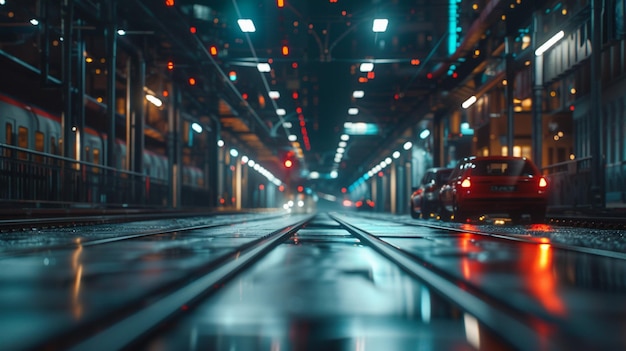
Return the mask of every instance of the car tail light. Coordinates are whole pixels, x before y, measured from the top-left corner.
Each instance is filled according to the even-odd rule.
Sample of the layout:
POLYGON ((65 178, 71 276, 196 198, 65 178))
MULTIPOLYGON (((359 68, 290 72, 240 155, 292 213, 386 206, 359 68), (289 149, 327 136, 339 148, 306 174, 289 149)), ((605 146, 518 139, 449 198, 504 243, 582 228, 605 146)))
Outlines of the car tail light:
POLYGON ((471 183, 469 178, 464 179, 461 183, 461 187, 463 188, 467 188, 471 187, 471 183))
POLYGON ((543 177, 541 177, 538 184, 539 188, 543 188, 547 187, 548 184, 547 183, 546 179, 543 177))

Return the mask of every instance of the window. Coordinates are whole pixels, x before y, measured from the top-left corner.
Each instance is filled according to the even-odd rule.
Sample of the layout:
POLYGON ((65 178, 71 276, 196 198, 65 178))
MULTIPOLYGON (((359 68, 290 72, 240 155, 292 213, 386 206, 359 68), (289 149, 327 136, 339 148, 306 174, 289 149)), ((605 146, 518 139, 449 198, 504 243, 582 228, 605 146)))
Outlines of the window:
MULTIPOLYGON (((43 133, 38 131, 39 132, 35 132, 35 150, 39 152, 44 152, 44 135, 43 133)), ((36 161, 40 163, 43 162, 43 156, 39 155, 38 154, 35 158, 36 161)))
MULTIPOLYGON (((28 142, 28 129, 20 126, 18 129, 18 131, 17 146, 23 148, 28 148, 29 147, 28 142)), ((26 159, 28 155, 24 152, 19 152, 18 155, 18 159, 26 159)))

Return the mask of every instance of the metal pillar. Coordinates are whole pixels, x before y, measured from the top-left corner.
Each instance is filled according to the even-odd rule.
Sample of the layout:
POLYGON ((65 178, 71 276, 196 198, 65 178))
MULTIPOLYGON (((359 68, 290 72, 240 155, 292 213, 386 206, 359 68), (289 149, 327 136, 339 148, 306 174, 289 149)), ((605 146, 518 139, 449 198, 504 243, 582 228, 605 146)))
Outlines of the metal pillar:
POLYGON ((181 156, 180 133, 180 113, 179 109, 180 105, 180 92, 172 83, 168 83, 168 90, 170 93, 170 102, 168 105, 168 124, 167 141, 168 165, 172 175, 169 178, 169 190, 168 203, 171 208, 178 208, 180 204, 181 180, 181 171, 180 162, 181 156))
POLYGON ((73 24, 74 0, 64 0, 62 21, 63 43, 63 88, 64 110, 62 118, 63 134, 62 133, 63 147, 63 156, 68 157, 72 157, 72 150, 74 145, 74 141, 72 128, 73 124, 72 81, 72 64, 73 24))
POLYGON ((603 145, 604 138, 603 133, 603 117, 601 107, 602 100, 601 95, 602 79, 601 75, 602 71, 601 64, 602 30, 602 0, 592 0, 591 5, 591 35, 592 43, 591 66, 591 99, 590 130, 592 165, 590 197, 591 195, 591 203, 593 208, 600 209, 605 207, 605 189, 604 185, 605 171, 605 165, 603 145))
POLYGON ((116 126, 116 73, 117 47, 116 8, 117 0, 109 0, 108 5, 108 23, 105 34, 107 46, 107 108, 106 115, 108 120, 107 129, 107 142, 106 165, 110 167, 116 167, 117 156, 115 152, 116 126))
POLYGON ((509 156, 513 156, 514 136, 514 107, 513 103, 514 97, 514 85, 515 73, 513 65, 514 64, 513 53, 513 39, 511 36, 507 35, 505 39, 505 61, 506 79, 507 83, 505 92, 507 113, 507 152, 509 156))
MULTIPOLYGON (((543 55, 539 56, 533 55, 534 60, 532 80, 533 88, 532 115, 532 138, 533 160, 536 165, 540 168, 544 167, 542 158, 543 154, 543 125, 542 108, 543 104, 542 100, 543 88, 543 55)), ((534 20, 533 27, 533 43, 538 43, 540 32, 541 11, 535 11, 533 15, 534 20)))
MULTIPOLYGON (((85 160, 85 123, 85 72, 86 67, 84 54, 86 51, 85 41, 83 37, 83 30, 79 28, 76 33, 76 53, 74 57, 76 58, 76 99, 73 103, 75 110, 75 121, 76 130, 75 135, 77 135, 78 151, 76 157, 77 160, 85 160)), ((79 20, 77 25, 82 26, 82 21, 79 20)))

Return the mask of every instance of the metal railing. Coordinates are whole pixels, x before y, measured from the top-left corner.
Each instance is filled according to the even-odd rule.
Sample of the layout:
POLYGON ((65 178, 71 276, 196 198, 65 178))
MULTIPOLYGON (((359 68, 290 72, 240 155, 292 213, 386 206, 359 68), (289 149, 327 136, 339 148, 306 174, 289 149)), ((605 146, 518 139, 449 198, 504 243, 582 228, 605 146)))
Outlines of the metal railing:
MULTIPOLYGON (((548 178, 550 182, 550 192, 548 202, 549 207, 555 209, 565 209, 590 208, 593 206, 591 189, 592 183, 592 156, 579 159, 558 163, 543 168, 543 172, 548 178)), ((626 207, 626 161, 613 164, 607 164, 605 167, 605 178, 604 207, 609 208, 626 207)))
POLYGON ((29 203, 38 207, 47 205, 54 206, 64 205, 73 206, 87 205, 92 206, 167 206, 168 185, 166 180, 151 179, 147 175, 134 172, 119 170, 109 167, 21 148, 0 143, 0 198, 6 206, 14 202, 29 203))

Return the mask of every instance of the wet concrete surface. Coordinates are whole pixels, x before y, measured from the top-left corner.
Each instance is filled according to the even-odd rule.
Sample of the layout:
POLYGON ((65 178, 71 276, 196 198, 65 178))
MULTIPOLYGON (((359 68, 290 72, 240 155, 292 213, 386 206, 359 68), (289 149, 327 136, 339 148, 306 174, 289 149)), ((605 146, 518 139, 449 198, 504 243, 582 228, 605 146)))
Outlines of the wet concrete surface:
POLYGON ((227 284, 216 294, 186 315, 171 329, 159 331, 158 335, 141 346, 145 350, 191 349, 198 350, 438 350, 508 349, 506 345, 487 331, 476 319, 460 310, 422 283, 410 277, 396 266, 331 222, 315 221, 308 229, 300 230, 297 234, 250 269, 227 284))
MULTIPOLYGON (((508 347, 471 315, 461 310, 423 283, 408 276, 397 267, 347 233, 326 216, 322 215, 257 264, 222 287, 204 304, 200 304, 137 348, 149 350, 408 350, 502 350, 508 347)), ((177 279, 222 253, 275 229, 280 221, 248 221, 244 224, 181 232, 175 230, 183 226, 232 221, 232 216, 221 218, 194 218, 164 223, 160 221, 6 233, 0 234, 0 344, 3 350, 22 350, 132 301, 140 302, 145 292, 177 279), (87 245, 95 240, 122 236, 139 231, 157 231, 165 228, 171 233, 103 245, 87 245), (48 245, 65 246, 60 249, 45 249, 48 245)), ((552 323, 556 329, 545 331, 547 337, 581 349, 626 350, 626 306, 622 303, 626 287, 626 260, 558 250, 552 243, 581 243, 594 248, 622 250, 626 248, 623 231, 556 227, 545 225, 489 226, 434 222, 441 225, 470 230, 493 228, 510 235, 538 239, 535 243, 522 244, 481 237, 469 232, 455 234, 442 229, 413 226, 414 220, 386 215, 379 218, 387 222, 361 217, 351 218, 353 222, 454 277, 472 284, 524 311, 528 311, 552 323)))

